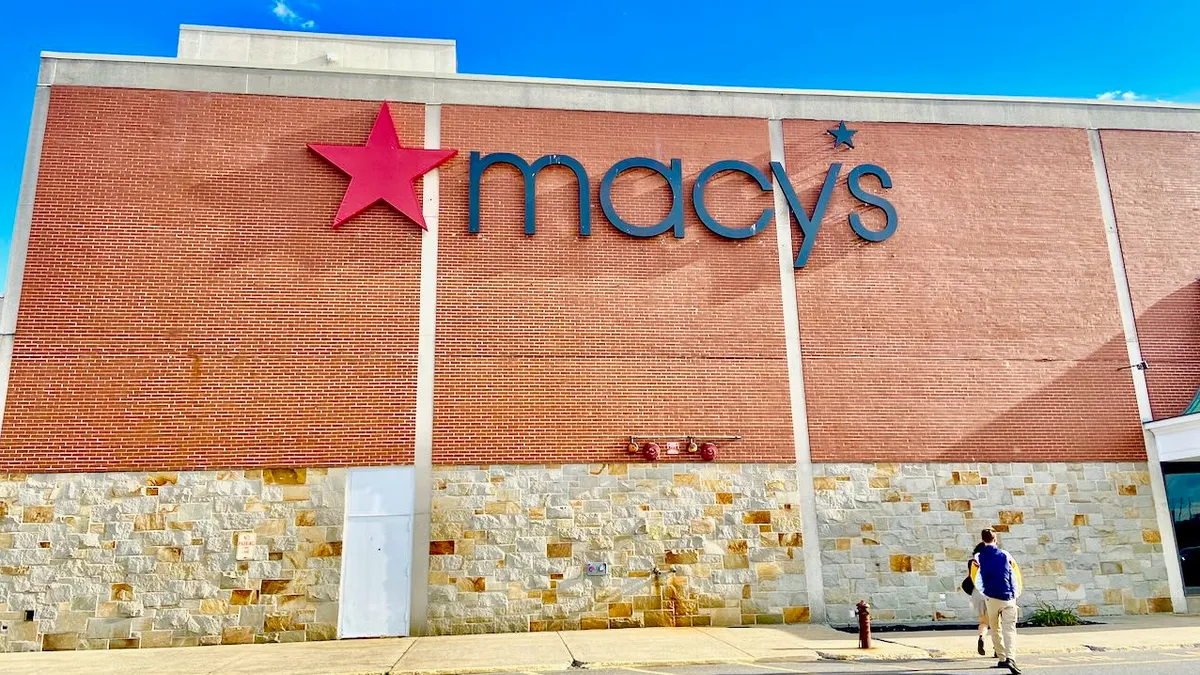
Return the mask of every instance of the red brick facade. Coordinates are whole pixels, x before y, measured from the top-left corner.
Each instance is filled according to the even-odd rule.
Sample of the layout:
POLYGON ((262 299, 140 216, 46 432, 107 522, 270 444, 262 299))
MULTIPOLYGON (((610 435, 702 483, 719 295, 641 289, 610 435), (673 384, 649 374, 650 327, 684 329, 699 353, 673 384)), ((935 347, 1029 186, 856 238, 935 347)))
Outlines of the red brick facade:
MULTIPOLYGON (((0 464, 12 470, 86 471, 134 468, 292 466, 412 462, 420 261, 420 230, 379 206, 337 231, 329 227, 345 186, 345 177, 307 150, 306 142, 362 144, 379 108, 378 103, 55 87, 51 96, 20 308, 0 454, 0 464)), ((421 146, 424 134, 423 106, 393 105, 397 130, 405 144, 421 146)))
MULTIPOLYGON (((378 102, 55 87, 51 97, 0 448, 0 468, 18 471, 393 464, 413 461, 421 233, 415 225, 379 205, 336 230, 329 228, 347 179, 304 147, 307 142, 362 144, 379 109, 378 102)), ((693 179, 711 161, 740 158, 766 171, 769 157, 767 120, 449 106, 442 108, 441 145, 461 151, 441 172, 433 458, 438 463, 621 461, 628 434, 738 435, 743 440, 721 444, 721 461, 790 461, 794 455, 775 222, 751 240, 723 240, 702 227, 691 205, 693 179), (615 161, 633 156, 683 160, 686 238, 633 239, 608 224, 597 201, 600 179, 615 161), (537 177, 537 235, 523 234, 523 185, 515 169, 497 165, 484 174, 481 233, 467 233, 468 152, 513 152, 529 160, 556 152, 582 161, 591 181, 592 235, 579 236, 576 180, 565 167, 548 168, 537 177)), ((830 161, 844 166, 807 267, 795 273, 812 452, 816 461, 1097 461, 1144 459, 1114 286, 1085 131, 905 124, 859 124, 855 150, 831 150, 830 122, 784 121, 787 173, 810 211, 830 161), (853 236, 845 218, 852 208, 877 227, 879 213, 854 201, 844 183, 849 168, 868 161, 887 168, 901 225, 892 239, 873 245, 853 236)), ((1199 377, 1196 284, 1183 283, 1200 259, 1172 242, 1192 241, 1200 136, 1122 133, 1104 135, 1114 192, 1157 412, 1173 407, 1199 377), (1163 173, 1145 163, 1160 159, 1177 169, 1163 173), (1174 297, 1173 312, 1149 312, 1174 297)), ((722 223, 749 225, 773 200, 743 176, 725 173, 710 184, 707 204, 722 223)), ((627 221, 657 223, 668 207, 662 179, 637 170, 617 180, 613 201, 627 221)), ((425 120, 422 105, 391 105, 403 145, 422 146, 425 120)))
POLYGON ((786 160, 806 207, 811 209, 824 177, 817 171, 838 156, 846 165, 807 267, 796 275, 813 460, 970 461, 1113 460, 1145 458, 1131 378, 1125 370, 1127 357, 1086 131, 902 124, 858 125, 855 151, 832 152, 823 122, 784 121, 786 160), (883 225, 879 210, 858 205, 845 187, 845 172, 864 161, 886 167, 896 186, 887 193, 901 219, 897 233, 883 244, 868 244, 852 234, 846 216, 856 207, 869 225, 883 225))
MULTIPOLYGON (((523 184, 517 170, 498 165, 485 173, 480 234, 467 235, 468 159, 462 154, 442 172, 442 237, 439 242, 438 320, 435 395, 434 459, 436 463, 610 461, 626 459, 625 439, 632 434, 702 434, 744 437, 723 447, 719 459, 731 461, 790 461, 794 458, 782 317, 779 265, 774 228, 741 243, 718 238, 701 224, 690 207, 692 179, 709 163, 736 157, 767 170, 769 152, 766 120, 593 113, 446 106, 441 113, 444 146, 515 153, 532 161, 546 153, 570 154, 587 168, 592 186, 592 236, 578 235, 578 198, 573 174, 563 167, 546 170, 538 179, 536 236, 523 235, 523 184), (686 236, 636 239, 616 230, 604 218, 597 199, 601 178, 613 163, 630 156, 683 159, 686 236)), ((669 191, 659 176, 642 170, 624 175, 614 184, 613 203, 625 219, 643 226, 658 222, 668 209, 669 191)), ((727 174, 712 181, 706 200, 713 214, 732 227, 749 226, 773 200, 743 175, 727 174)))
POLYGON ((1154 418, 1161 419, 1181 415, 1200 386, 1200 134, 1123 131, 1104 131, 1101 135, 1142 353, 1149 366, 1146 375, 1154 418))

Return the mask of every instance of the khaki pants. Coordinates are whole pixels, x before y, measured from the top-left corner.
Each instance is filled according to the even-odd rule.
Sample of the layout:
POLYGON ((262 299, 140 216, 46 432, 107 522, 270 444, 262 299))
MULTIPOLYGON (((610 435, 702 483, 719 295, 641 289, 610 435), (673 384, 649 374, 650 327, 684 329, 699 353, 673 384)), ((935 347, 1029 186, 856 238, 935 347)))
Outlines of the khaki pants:
POLYGON ((1015 648, 1016 626, 1019 613, 1019 609, 1015 600, 1000 600, 988 597, 986 601, 988 623, 996 656, 1000 660, 1015 659, 1015 648))

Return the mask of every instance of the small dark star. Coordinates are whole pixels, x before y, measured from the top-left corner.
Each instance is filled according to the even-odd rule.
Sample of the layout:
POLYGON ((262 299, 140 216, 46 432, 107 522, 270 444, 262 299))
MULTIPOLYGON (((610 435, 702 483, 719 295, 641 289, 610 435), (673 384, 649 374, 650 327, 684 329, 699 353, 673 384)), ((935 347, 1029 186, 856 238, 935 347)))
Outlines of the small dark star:
POLYGON ((834 137, 834 148, 836 149, 843 144, 852 149, 855 148, 851 137, 858 131, 848 129, 844 121, 841 121, 837 128, 826 131, 834 137))

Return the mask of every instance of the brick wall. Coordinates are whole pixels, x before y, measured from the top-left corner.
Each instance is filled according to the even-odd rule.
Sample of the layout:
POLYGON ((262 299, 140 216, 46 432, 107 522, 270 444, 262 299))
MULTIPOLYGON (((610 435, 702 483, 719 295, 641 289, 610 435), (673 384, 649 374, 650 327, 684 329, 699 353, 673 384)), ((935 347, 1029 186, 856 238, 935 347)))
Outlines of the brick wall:
MULTIPOLYGON (((786 156, 792 179, 807 208, 812 210, 830 160, 845 164, 808 266, 796 275, 813 456, 816 461, 1025 461, 1074 459, 1103 460, 1144 458, 1130 375, 1117 369, 1127 363, 1115 292, 1085 131, 899 124, 859 124, 855 150, 832 151, 827 122, 784 121, 786 156), (895 185, 885 194, 896 206, 900 218, 897 233, 883 244, 867 244, 852 233, 846 219, 852 208, 861 211, 868 227, 882 226, 880 211, 860 205, 845 188, 845 173, 861 162, 886 167, 895 185)), ((878 193, 874 178, 861 184, 878 193)))
MULTIPOLYGON (((0 457, 2 467, 33 471, 394 464, 412 461, 420 234, 413 223, 378 206, 336 231, 329 227, 347 179, 304 147, 307 142, 362 144, 379 103, 56 87, 51 98, 0 457)), ((445 106, 442 144, 462 152, 442 170, 434 436, 437 463, 619 461, 628 434, 740 435, 721 447, 724 462, 791 461, 793 451, 774 225, 750 240, 722 240, 701 226, 690 203, 693 179, 711 161, 736 158, 765 169, 769 158, 766 121, 758 120, 445 106), (683 159, 686 238, 633 239, 609 225, 597 204, 600 178, 613 162, 631 156, 683 159), (573 155, 591 177, 592 236, 579 237, 576 186, 570 171, 556 166, 538 176, 537 235, 523 234, 523 189, 517 171, 498 165, 484 174, 482 232, 467 233, 467 164, 469 151, 516 153, 530 161, 548 152, 573 155)), ((807 267, 796 273, 813 451, 818 461, 1132 460, 1143 455, 1114 292, 1085 133, 1077 130, 855 124, 857 149, 832 151, 827 122, 787 121, 788 173, 810 210, 830 161, 845 165, 807 267), (844 185, 847 170, 869 161, 889 170, 901 223, 894 238, 871 245, 852 235, 845 218, 853 207, 877 226, 877 211, 857 206, 844 185)), ((728 226, 748 226, 773 201, 744 176, 724 174, 710 184, 707 205, 728 226)), ((626 220, 650 225, 667 212, 666 188, 658 177, 636 170, 617 180, 613 201, 626 220)), ((423 107, 394 105, 403 144, 422 145, 423 107)), ((1126 238, 1138 224, 1125 192, 1119 148, 1114 151, 1114 190, 1126 238)), ((1150 302, 1136 262, 1146 256, 1127 241, 1136 302, 1150 302)), ((1167 352, 1157 353, 1156 393, 1169 370, 1167 352)), ((1170 259, 1182 276, 1191 262, 1170 259)), ((1189 227, 1182 215, 1167 225, 1189 227)))
POLYGON ((1159 419, 1181 415, 1200 386, 1200 243, 1200 134, 1121 131, 1103 131, 1102 140, 1143 357, 1149 365, 1146 375, 1154 418, 1159 419))
MULTIPOLYGON (((434 441, 436 463, 611 461, 623 459, 627 435, 688 433, 744 436, 743 440, 722 446, 721 461, 792 460, 793 455, 775 229, 738 243, 718 238, 701 224, 690 207, 692 179, 712 161, 737 157, 766 170, 769 157, 766 121, 754 120, 445 106, 442 111, 442 141, 445 146, 489 152, 513 152, 530 161, 549 153, 569 154, 586 166, 592 185, 592 236, 578 235, 578 199, 573 174, 565 168, 549 168, 538 178, 536 236, 523 234, 523 186, 518 172, 500 165, 483 174, 481 233, 467 235, 468 159, 464 151, 442 171, 434 441), (614 229, 601 214, 597 196, 602 175, 618 160, 633 156, 683 160, 686 236, 636 239, 614 229)), ((728 174, 711 182, 706 201, 714 215, 731 227, 748 227, 773 200, 742 175, 728 174)), ((625 219, 643 226, 658 222, 668 208, 667 188, 659 177, 644 171, 628 173, 615 183, 614 203, 625 219)))
MULTIPOLYGON (((12 470, 83 471, 139 468, 410 463, 412 454, 419 267, 419 228, 380 206, 335 231, 330 226, 347 179, 305 147, 308 142, 362 144, 379 110, 379 103, 54 87, 50 101, 0 452, 0 464, 12 470)), ((403 142, 420 146, 425 132, 422 106, 392 106, 403 142)))

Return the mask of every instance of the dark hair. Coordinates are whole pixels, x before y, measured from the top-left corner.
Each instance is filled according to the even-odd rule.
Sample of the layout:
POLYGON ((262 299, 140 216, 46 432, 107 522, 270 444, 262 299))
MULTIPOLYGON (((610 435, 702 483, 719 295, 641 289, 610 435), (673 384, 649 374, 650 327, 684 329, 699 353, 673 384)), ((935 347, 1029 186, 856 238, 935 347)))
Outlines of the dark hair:
POLYGON ((995 537, 991 529, 983 529, 981 535, 982 542, 986 544, 990 544, 995 541, 995 537))
POLYGON ((986 545, 982 543, 978 543, 975 547, 973 551, 973 555, 974 555, 978 554, 984 547, 986 545))

